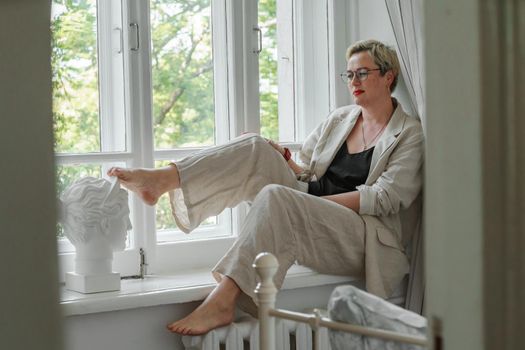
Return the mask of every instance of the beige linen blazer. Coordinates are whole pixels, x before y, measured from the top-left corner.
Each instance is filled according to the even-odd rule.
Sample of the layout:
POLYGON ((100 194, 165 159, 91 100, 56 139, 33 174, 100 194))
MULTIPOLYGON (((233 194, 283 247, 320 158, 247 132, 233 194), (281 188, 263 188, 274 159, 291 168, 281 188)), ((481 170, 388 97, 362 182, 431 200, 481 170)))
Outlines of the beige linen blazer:
MULTIPOLYGON (((421 212, 422 168, 424 152, 424 137, 420 121, 406 114, 399 102, 387 126, 377 143, 373 152, 370 171, 365 184, 356 188, 360 193, 360 206, 359 213, 365 223, 365 273, 366 287, 368 291, 384 298, 388 298, 398 286, 409 269, 409 261, 405 251, 414 232, 420 228, 421 212)), ((327 119, 308 136, 301 149, 299 156, 305 171, 299 175, 299 180, 306 181, 320 178, 326 171, 341 146, 353 128, 361 112, 361 107, 354 105, 339 108, 332 112, 327 119)))

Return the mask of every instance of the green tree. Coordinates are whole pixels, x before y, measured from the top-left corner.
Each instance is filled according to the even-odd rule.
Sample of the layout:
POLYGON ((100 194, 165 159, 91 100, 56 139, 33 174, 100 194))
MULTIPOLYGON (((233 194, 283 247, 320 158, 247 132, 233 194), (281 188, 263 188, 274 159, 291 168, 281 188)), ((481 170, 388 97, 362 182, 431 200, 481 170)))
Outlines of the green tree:
MULTIPOLYGON (((155 145, 156 149, 167 148, 214 145, 215 128, 213 68, 210 0, 150 0, 152 50, 151 54, 153 97, 153 121, 155 145)), ((53 102, 55 145, 56 152, 75 153, 100 152, 100 135, 98 77, 96 0, 53 0, 52 36, 53 102)), ((278 139, 276 33, 276 12, 275 0, 259 0, 259 22, 264 34, 264 50, 260 53, 261 109, 261 134, 272 139, 278 139)), ((57 187, 59 194, 76 179, 85 176, 101 176, 100 165, 88 165, 57 166, 57 187)), ((163 198, 157 206, 157 228, 171 228, 175 226, 167 198, 163 198)), ((213 225, 213 219, 208 222, 213 225)))
POLYGON ((96 34, 96 0, 53 0, 53 6, 54 17, 51 22, 52 44, 52 53, 51 57, 52 69, 53 103, 55 146, 56 152, 69 152, 76 153, 100 151, 99 133, 97 45, 96 34))
POLYGON ((213 68, 211 35, 210 0, 186 0, 182 1, 164 0, 152 0, 151 4, 153 107, 155 142, 157 148, 168 148, 214 144, 215 121, 214 117, 213 68))
POLYGON ((260 0, 258 7, 259 14, 258 16, 259 26, 263 33, 263 49, 259 56, 260 101, 261 135, 271 139, 278 140, 279 135, 278 122, 278 105, 277 58, 277 35, 276 8, 276 0, 260 0))

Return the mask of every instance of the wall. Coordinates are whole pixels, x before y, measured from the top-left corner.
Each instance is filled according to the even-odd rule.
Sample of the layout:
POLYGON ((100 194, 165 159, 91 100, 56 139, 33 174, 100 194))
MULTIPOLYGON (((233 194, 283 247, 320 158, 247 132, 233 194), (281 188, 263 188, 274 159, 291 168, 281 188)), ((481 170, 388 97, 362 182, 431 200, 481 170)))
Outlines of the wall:
POLYGON ((443 320, 444 349, 483 349, 482 328, 483 311, 482 298, 483 294, 482 245, 483 236, 482 215, 482 205, 484 198, 481 185, 482 178, 481 159, 482 138, 481 133, 481 75, 478 0, 446 0, 438 2, 430 1, 425 3, 425 65, 427 69, 426 103, 427 125, 427 144, 425 190, 426 226, 426 246, 427 293, 425 300, 429 316, 443 320))
POLYGON ((166 325, 185 316, 199 304, 197 303, 190 303, 182 305, 169 305, 93 314, 67 317, 64 324, 65 348, 69 350, 94 350, 98 349, 125 350, 137 350, 142 349, 157 350, 166 349, 164 350, 184 349, 181 342, 181 337, 171 333, 166 329, 166 325))
MULTIPOLYGON (((69 350, 140 350, 144 349, 157 350, 184 350, 181 337, 166 330, 166 325, 185 316, 200 303, 187 303, 189 304, 167 305, 110 312, 67 317, 65 321, 65 348, 69 350)), ((314 288, 307 288, 291 291, 283 291, 278 294, 277 307, 285 307, 292 310, 300 311, 308 307, 320 307, 325 308, 330 294, 336 285, 330 285, 314 288)))
MULTIPOLYGON (((395 47, 396 41, 391 25, 386 5, 384 0, 369 0, 365 1, 359 0, 352 0, 349 2, 354 2, 354 6, 349 6, 348 10, 353 11, 348 14, 349 21, 357 22, 357 32, 348 37, 355 38, 358 40, 375 39, 380 41, 390 46, 395 47)), ((406 86, 402 77, 400 76, 397 87, 393 95, 401 104, 406 112, 411 115, 415 115, 415 111, 411 107, 410 98, 408 94, 406 86)))
POLYGON ((57 285, 57 264, 55 228, 54 170, 53 157, 51 107, 50 42, 49 34, 50 10, 48 1, 18 0, 2 0, 0 4, 0 157, 2 161, 0 168, 0 273, 2 280, 0 291, 0 349, 61 349, 57 285))
POLYGON ((427 276, 428 290, 427 304, 429 314, 442 320, 443 349, 523 349, 523 316, 525 312, 525 267, 523 251, 525 247, 525 219, 524 215, 525 191, 522 180, 525 167, 524 149, 525 71, 523 65, 525 54, 525 5, 523 1, 475 0, 454 1, 446 0, 438 2, 425 1, 425 55, 427 71, 427 113, 428 117, 426 187, 427 276))

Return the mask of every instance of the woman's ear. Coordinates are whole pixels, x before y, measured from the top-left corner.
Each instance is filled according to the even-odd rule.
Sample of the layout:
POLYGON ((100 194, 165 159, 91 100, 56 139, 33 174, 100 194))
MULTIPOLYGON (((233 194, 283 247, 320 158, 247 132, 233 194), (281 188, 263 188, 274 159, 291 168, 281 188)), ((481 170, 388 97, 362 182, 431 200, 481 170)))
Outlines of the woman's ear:
POLYGON ((390 91, 390 88, 394 80, 394 74, 392 70, 390 70, 386 72, 385 75, 387 86, 387 87, 390 91))

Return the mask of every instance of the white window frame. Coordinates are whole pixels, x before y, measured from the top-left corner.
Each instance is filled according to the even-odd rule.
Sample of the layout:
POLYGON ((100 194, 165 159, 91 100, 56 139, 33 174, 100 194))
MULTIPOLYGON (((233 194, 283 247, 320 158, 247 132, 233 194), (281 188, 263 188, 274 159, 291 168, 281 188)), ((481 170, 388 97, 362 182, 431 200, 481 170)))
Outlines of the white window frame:
POLYGON ((278 34, 279 114, 279 126, 280 140, 285 141, 287 146, 297 149, 312 130, 328 116, 329 112, 341 106, 347 105, 352 102, 346 86, 338 76, 346 67, 345 51, 348 46, 356 40, 358 28, 357 0, 287 0, 277 4, 277 14, 278 26, 285 27, 278 34))
MULTIPOLYGON (((113 164, 126 164, 132 161, 133 157, 129 150, 130 144, 129 140, 122 136, 128 135, 130 129, 129 122, 122 118, 110 118, 111 115, 125 116, 124 108, 126 99, 124 85, 126 63, 123 59, 123 53, 126 49, 125 41, 126 29, 122 30, 122 10, 118 1, 97 1, 97 32, 107 31, 112 34, 107 37, 97 35, 98 52, 97 52, 99 80, 99 107, 101 134, 101 153, 65 154, 55 154, 56 165, 73 165, 80 164, 101 165, 102 175, 113 164), (113 149, 122 149, 122 152, 107 151, 113 149), (115 40, 115 28, 120 28, 115 40), (125 129, 125 133, 116 131, 125 129), (114 101, 110 105, 108 101, 114 101)), ((114 260, 114 269, 124 275, 134 275, 138 273, 140 267, 134 262, 139 260, 138 246, 135 235, 129 237, 130 247, 124 251, 115 253, 114 260)), ((64 280, 65 272, 74 271, 74 248, 66 239, 58 240, 59 255, 60 281, 64 280)), ((135 202, 132 198, 131 203, 135 202)))
MULTIPOLYGON (((106 162, 122 163, 130 167, 153 167, 156 160, 171 160, 180 158, 199 149, 154 150, 153 141, 150 53, 149 2, 138 0, 122 0, 122 9, 119 14, 114 2, 97 1, 97 27, 100 32, 112 33, 108 36, 98 35, 99 76, 102 152, 85 154, 56 154, 57 165, 80 164, 104 164, 103 174, 108 167, 106 162), (103 56, 116 51, 122 51, 123 67, 114 67, 114 61, 103 56), (118 114, 119 105, 125 107, 126 124, 113 122, 108 116, 118 114), (115 140, 121 145, 125 142, 126 150, 122 152, 104 152, 114 146, 107 140, 115 140), (126 139, 114 138, 114 131, 126 127, 126 139), (116 25, 114 19, 122 15, 122 26, 116 25), (119 69, 125 71, 121 77, 114 78, 119 69), (112 104, 107 101, 119 101, 112 104)), ((256 19, 256 0, 244 1, 240 4, 224 0, 212 0, 212 9, 217 15, 213 17, 215 89, 216 113, 216 144, 220 144, 245 131, 259 131, 258 97, 258 61, 252 48, 257 44, 253 29, 256 23, 250 22, 256 19), (216 38, 222 38, 222 46, 216 38)), ((114 269, 124 275, 136 275, 139 271, 139 248, 143 248, 146 252, 150 273, 169 272, 173 269, 182 268, 181 258, 188 251, 199 251, 198 258, 193 253, 184 263, 194 268, 213 265, 234 240, 230 218, 224 227, 230 234, 204 239, 157 244, 154 208, 143 205, 135 196, 131 196, 130 209, 132 213, 133 234, 131 238, 131 247, 114 255, 114 269)), ((74 252, 60 253, 61 280, 66 272, 74 270, 74 252)), ((65 240, 60 240, 58 245, 73 247, 65 240)), ((235 214, 234 219, 240 221, 241 214, 235 214)))
MULTIPOLYGON (((98 19, 99 25, 112 33, 112 40, 100 40, 99 54, 121 50, 123 54, 123 75, 115 80, 114 60, 101 62, 99 67, 101 96, 106 96, 107 100, 120 101, 125 110, 119 112, 116 106, 110 106, 101 99, 101 119, 105 129, 110 131, 108 136, 101 135, 104 140, 111 139, 111 131, 126 129, 126 138, 117 140, 118 144, 126 143, 126 151, 83 154, 58 154, 56 158, 59 165, 83 163, 124 163, 130 167, 153 167, 156 160, 171 160, 183 157, 199 149, 154 150, 152 116, 152 105, 149 12, 149 1, 137 0, 122 0, 122 31, 114 29, 121 28, 114 23, 117 8, 114 2, 99 1, 98 6, 105 11, 98 19), (126 116, 126 125, 115 123, 105 116, 124 112, 126 116), (111 75, 114 79, 105 79, 111 75)), ((326 117, 334 103, 330 97, 333 92, 333 71, 329 68, 330 56, 338 37, 329 41, 329 27, 338 25, 329 21, 329 12, 333 3, 327 0, 289 0, 285 14, 288 27, 294 27, 285 54, 292 56, 292 65, 279 58, 279 75, 286 74, 288 87, 280 90, 283 96, 293 96, 289 105, 279 104, 279 112, 290 117, 280 117, 280 129, 286 130, 281 138, 296 150, 309 132, 326 117), (286 63, 288 72, 282 70, 282 61, 286 63)), ((245 132, 260 132, 259 107, 258 57, 256 53, 258 46, 258 34, 254 29, 257 24, 257 0, 232 1, 228 0, 212 0, 212 9, 216 14, 213 24, 213 42, 216 115, 216 144, 220 144, 245 132), (216 37, 222 38, 228 45, 220 45, 216 37)), ((246 206, 241 205, 233 213, 227 227, 231 234, 194 240, 187 240, 158 244, 155 225, 155 210, 131 195, 130 209, 133 214, 133 234, 131 238, 131 247, 123 252, 116 252, 114 258, 114 269, 124 276, 139 274, 139 248, 145 249, 149 273, 173 273, 181 269, 212 267, 233 242, 246 211, 246 206)), ((60 254, 61 279, 65 272, 74 270, 74 253, 60 254)), ((103 149, 111 149, 113 145, 103 142, 103 149)), ((337 0, 340 6, 345 6, 343 0, 337 0)))

